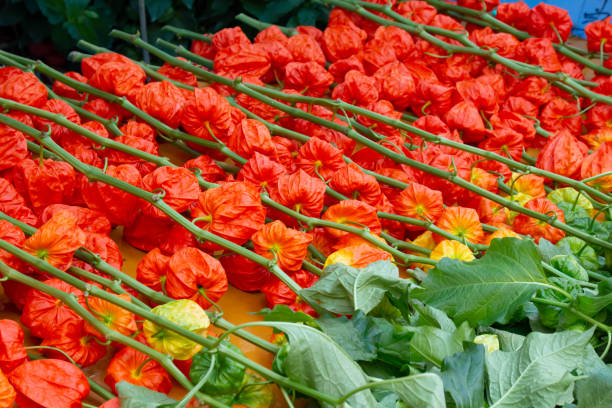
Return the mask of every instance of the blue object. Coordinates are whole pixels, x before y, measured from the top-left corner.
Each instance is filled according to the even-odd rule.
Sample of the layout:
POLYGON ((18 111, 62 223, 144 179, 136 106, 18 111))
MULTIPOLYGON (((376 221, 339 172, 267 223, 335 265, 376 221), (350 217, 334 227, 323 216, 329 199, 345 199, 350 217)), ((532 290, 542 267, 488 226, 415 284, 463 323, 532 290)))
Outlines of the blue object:
MULTIPOLYGON (((554 0, 543 2, 568 10, 573 23, 572 34, 581 37, 585 38, 584 28, 588 23, 606 18, 612 15, 612 0, 554 0)), ((543 1, 537 0, 523 0, 531 9, 543 1)), ((502 3, 514 2, 519 0, 501 0, 502 3)))

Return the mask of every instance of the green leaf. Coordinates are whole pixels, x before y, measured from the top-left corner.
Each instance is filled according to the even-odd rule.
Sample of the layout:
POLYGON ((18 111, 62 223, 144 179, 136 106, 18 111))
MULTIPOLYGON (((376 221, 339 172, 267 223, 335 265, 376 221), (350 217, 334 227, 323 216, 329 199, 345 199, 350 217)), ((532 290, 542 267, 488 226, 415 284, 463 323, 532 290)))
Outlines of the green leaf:
POLYGON ((463 350, 461 341, 455 338, 455 333, 446 331, 430 326, 421 326, 414 328, 414 334, 410 343, 411 361, 429 362, 437 366, 441 366, 443 359, 446 357, 463 350))
POLYGON ((562 210, 564 214, 564 217, 567 223, 569 223, 576 219, 581 218, 589 218, 589 213, 585 209, 579 206, 574 206, 573 203, 563 202, 557 204, 558 208, 562 210))
POLYGON ((6 26, 10 26, 15 25, 22 22, 26 15, 26 11, 22 4, 12 4, 6 3, 2 6, 0 6, 0 27, 6 26))
POLYGON ((609 294, 597 296, 588 294, 586 295, 581 295, 577 296, 577 301, 575 305, 576 309, 588 315, 589 316, 593 316, 608 306, 612 305, 612 293, 607 293, 609 294))
POLYGON ((70 21, 74 20, 84 13, 91 0, 64 0, 65 8, 65 13, 66 19, 70 21))
POLYGON ((152 22, 157 21, 166 11, 168 9, 172 6, 172 0, 147 0, 146 3, 146 8, 148 12, 152 22))
POLYGON ((392 383, 384 386, 398 395, 403 403, 410 408, 420 408, 424 407, 431 408, 446 408, 442 379, 437 375, 433 373, 424 373, 396 379, 392 383))
POLYGON ((547 282, 540 264, 541 259, 533 242, 514 238, 504 238, 493 241, 485 256, 470 262, 464 262, 444 257, 429 274, 422 287, 412 291, 412 296, 431 306, 442 309, 457 322, 467 321, 473 326, 480 324, 486 327, 496 321, 502 323, 507 322, 518 309, 541 287, 546 287, 547 282))
MULTIPOLYGON (((302 383, 328 395, 339 398, 356 388, 367 384, 368 380, 358 364, 327 335, 313 328, 302 324, 275 322, 269 322, 268 325, 282 331, 287 335, 290 344, 284 365, 284 370, 289 378, 302 383)), ((370 408, 376 406, 376 400, 368 389, 352 395, 346 402, 353 408, 370 408)), ((331 407, 331 404, 323 404, 324 407, 331 407)))
MULTIPOLYGON (((245 366, 224 355, 217 353, 214 366, 211 373, 201 389, 201 391, 211 395, 228 394, 238 391, 243 381, 246 370, 245 366)), ((193 382, 196 383, 207 374, 211 366, 212 360, 212 355, 207 349, 203 349, 193 357, 193 362, 190 369, 190 377, 193 382)), ((227 341, 222 343, 235 353, 242 354, 241 350, 227 341)))
POLYGON ((593 373, 586 379, 578 381, 576 385, 576 395, 579 408, 607 408, 612 406, 612 367, 607 366, 593 373))
POLYGON ((354 309, 363 311, 366 314, 376 307, 385 297, 385 293, 390 292, 392 296, 397 297, 408 292, 409 281, 400 279, 397 267, 388 261, 379 261, 362 268, 356 278, 353 289, 354 309))
POLYGON ((271 23, 279 22, 280 18, 294 10, 302 4, 305 0, 276 0, 268 1, 242 0, 241 2, 246 11, 263 21, 271 23))
POLYGON ((182 0, 183 4, 190 10, 191 10, 193 6, 194 0, 182 0))
POLYGON ((267 408, 273 405, 274 399, 274 385, 267 383, 265 379, 248 372, 246 373, 245 379, 239 391, 233 395, 225 395, 214 397, 229 406, 242 405, 252 408, 267 408))
POLYGON ((406 327, 392 327, 385 329, 377 345, 378 351, 378 360, 402 369, 410 362, 410 342, 413 336, 413 332, 406 329, 406 327))
POLYGON ((445 358, 442 366, 441 375, 444 385, 445 392, 448 392, 454 401, 457 408, 483 408, 484 402, 485 347, 480 344, 471 343, 464 351, 445 358))
POLYGON ((600 221, 594 221, 588 217, 579 218, 572 220, 572 222, 567 224, 605 241, 610 241, 612 233, 612 222, 610 221, 598 222, 600 221))
POLYGON ((508 331, 492 328, 490 330, 493 334, 497 335, 500 345, 500 350, 506 352, 519 350, 523 343, 526 337, 508 331))
POLYGON ((570 373, 574 370, 580 368, 583 362, 587 345, 594 332, 594 328, 579 334, 573 331, 567 331, 549 334, 533 332, 528 335, 519 350, 512 352, 496 351, 486 357, 486 365, 489 379, 488 394, 490 408, 539 407, 553 407, 560 401, 565 399, 569 387, 573 386, 574 378, 570 373))
POLYGON ((569 254, 572 254, 577 257, 582 266, 589 270, 596 271, 599 267, 597 255, 594 249, 583 240, 576 237, 571 236, 560 239, 555 246, 561 248, 569 254))
POLYGON ((299 296, 318 303, 325 309, 331 313, 346 315, 352 315, 356 310, 360 310, 367 314, 379 304, 388 292, 395 297, 401 297, 407 290, 410 281, 400 278, 398 268, 388 261, 377 261, 363 268, 359 269, 338 263, 325 268, 322 277, 312 286, 301 291, 299 296))
POLYGON ((298 311, 294 311, 286 305, 277 305, 272 309, 264 309, 261 311, 253 314, 264 315, 264 321, 290 322, 297 323, 309 323, 316 324, 316 320, 311 316, 305 313, 298 311))
POLYGON ((433 307, 426 305, 416 300, 412 300, 411 303, 413 307, 418 313, 415 314, 411 320, 411 324, 415 326, 433 326, 448 331, 453 331, 457 328, 452 320, 442 311, 433 307))
POLYGON ((156 408, 165 406, 171 404, 176 405, 177 401, 166 396, 165 394, 154 391, 144 387, 134 385, 122 380, 116 386, 117 392, 120 402, 120 408, 156 408))
POLYGON ((64 19, 65 13, 65 4, 64 0, 37 0, 37 3, 40 9, 42 14, 47 18, 50 24, 56 24, 60 23, 64 19))
POLYGON ((330 315, 324 315, 319 320, 319 325, 323 331, 329 336, 351 356, 354 360, 363 361, 373 361, 376 357, 376 348, 375 344, 382 333, 370 325, 368 332, 368 322, 366 317, 360 311, 359 314, 354 316, 350 320, 344 316, 337 318, 330 315))
POLYGON ((573 253, 569 249, 564 246, 557 245, 553 244, 549 241, 544 238, 541 238, 538 244, 537 248, 540 255, 545 262, 549 263, 551 259, 555 256, 560 255, 570 255, 573 253))

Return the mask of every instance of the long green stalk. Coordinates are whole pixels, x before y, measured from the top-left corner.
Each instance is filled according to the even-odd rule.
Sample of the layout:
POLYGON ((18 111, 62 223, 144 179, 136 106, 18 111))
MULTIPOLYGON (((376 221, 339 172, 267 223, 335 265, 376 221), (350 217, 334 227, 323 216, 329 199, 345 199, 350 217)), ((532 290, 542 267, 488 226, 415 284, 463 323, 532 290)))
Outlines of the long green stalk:
POLYGON ((119 106, 132 114, 155 128, 171 140, 177 139, 196 144, 209 149, 215 150, 239 163, 245 163, 246 160, 229 149, 225 145, 200 138, 170 127, 152 116, 147 114, 136 107, 125 98, 114 95, 96 88, 89 85, 72 79, 65 76, 60 72, 39 61, 34 66, 35 70, 55 80, 59 79, 64 83, 77 90, 83 92, 99 97, 119 106))
MULTIPOLYGON (((147 153, 107 138, 102 137, 66 119, 62 116, 54 113, 35 108, 9 100, 0 98, 0 106, 13 109, 21 110, 28 113, 45 118, 63 126, 89 139, 106 147, 112 148, 153 163, 159 166, 176 166, 167 159, 147 153)), ((406 264, 413 262, 428 263, 432 263, 432 259, 406 254, 389 245, 379 240, 367 231, 354 227, 342 224, 305 216, 273 201, 265 193, 262 197, 263 203, 297 219, 302 222, 312 227, 323 226, 334 228, 353 233, 373 244, 388 252, 406 264)), ((211 188, 218 187, 217 184, 206 182, 203 179, 199 178, 200 185, 205 188, 211 188)), ((347 199, 332 190, 328 188, 327 191, 339 199, 347 199)), ((412 219, 404 218, 402 222, 410 223, 412 219)))
MULTIPOLYGON (((47 133, 41 132, 5 115, 0 115, 0 122, 19 130, 29 135, 67 162, 78 171, 88 177, 88 179, 102 182, 118 188, 146 201, 157 208, 173 220, 193 234, 197 239, 211 242, 245 257, 266 268, 296 293, 302 289, 277 265, 276 260, 266 258, 244 248, 243 247, 198 227, 165 203, 162 198, 157 195, 107 175, 95 167, 82 163, 52 140, 47 133)), ((317 309, 319 305, 310 305, 317 309)))
POLYGON ((605 248, 612 249, 612 243, 605 241, 558 221, 556 218, 527 209, 518 204, 473 184, 459 177, 456 173, 442 170, 408 158, 365 137, 351 128, 310 114, 301 110, 287 105, 254 90, 244 84, 238 79, 232 80, 198 68, 186 62, 175 58, 135 36, 113 29, 111 36, 122 39, 147 50, 158 57, 174 66, 178 66, 188 71, 207 78, 211 81, 226 85, 237 91, 257 99, 277 109, 293 116, 303 118, 315 123, 340 132, 369 148, 388 157, 397 163, 401 163, 441 178, 500 204, 510 209, 547 223, 554 227, 591 243, 605 248))
MULTIPOLYGON (((494 29, 508 33, 513 35, 520 40, 524 40, 533 37, 526 32, 517 29, 499 20, 489 13, 484 10, 476 10, 463 7, 453 3, 449 3, 439 0, 424 0, 428 3, 440 11, 447 12, 454 17, 458 17, 468 22, 483 26, 489 26, 494 29)), ((553 43, 553 47, 560 53, 589 68, 598 73, 605 75, 612 75, 612 70, 597 64, 579 53, 577 49, 562 43, 553 43)), ((588 52, 580 51, 587 55, 588 52)))
MULTIPOLYGON (((9 267, 0 260, 0 271, 4 277, 23 284, 54 297, 60 300, 103 335, 107 339, 111 341, 115 341, 137 350, 148 356, 162 365, 164 369, 186 389, 192 389, 193 385, 178 368, 174 365, 169 357, 159 352, 128 336, 119 333, 111 329, 105 325, 80 304, 75 297, 65 292, 36 280, 9 267)), ((200 393, 197 397, 214 407, 225 408, 229 408, 228 406, 206 395, 200 393)), ((74 278, 77 281, 82 283, 81 287, 74 286, 85 291, 96 292, 96 297, 101 294, 106 294, 110 296, 114 296, 94 286, 86 284, 74 278)), ((10 249, 19 249, 7 243, 3 240, 0 240, 0 246, 5 247, 13 247, 10 249)), ((132 305, 130 302, 124 301, 126 303, 132 305)))
MULTIPOLYGON (((74 256, 97 269, 101 272, 115 279, 116 280, 107 279, 79 268, 72 266, 67 270, 76 275, 81 276, 100 284, 119 294, 128 294, 134 303, 142 307, 149 307, 121 287, 121 282, 156 303, 162 304, 176 300, 148 287, 132 277, 113 267, 106 262, 102 260, 100 256, 88 250, 78 249, 74 256)), ((236 335, 263 349, 275 354, 278 350, 277 346, 249 332, 237 330, 236 335)), ((0 211, 0 219, 5 220, 20 228, 27 235, 31 235, 35 233, 36 229, 15 219, 0 211)), ((231 329, 235 327, 233 324, 222 318, 216 317, 215 314, 207 311, 209 317, 214 325, 225 330, 231 329)))
POLYGON ((394 25, 420 37, 429 42, 443 49, 450 54, 459 53, 466 53, 483 57, 494 63, 499 63, 513 70, 522 74, 542 77, 551 81, 555 84, 560 83, 569 87, 577 94, 597 102, 612 104, 612 97, 603 96, 588 89, 583 86, 595 86, 599 84, 589 81, 577 80, 562 72, 554 73, 546 72, 540 67, 515 61, 501 56, 493 50, 486 50, 479 47, 467 38, 466 34, 431 26, 416 23, 391 10, 388 6, 361 1, 339 0, 313 0, 319 3, 328 3, 352 11, 363 17, 382 25, 394 25), (458 46, 447 43, 434 36, 439 35, 458 41, 463 46, 458 46), (388 20, 373 13, 369 10, 377 11, 393 20, 388 20))
MULTIPOLYGON (((566 184, 607 202, 612 202, 612 196, 582 182, 514 160, 508 157, 490 151, 442 137, 411 125, 403 121, 393 119, 386 116, 343 101, 312 97, 296 94, 288 94, 273 88, 244 83, 243 85, 269 97, 292 103, 304 103, 324 106, 335 111, 342 109, 394 127, 411 133, 421 137, 428 142, 450 147, 503 163, 513 169, 538 175, 560 183, 566 184)), ((178 55, 197 62, 198 56, 188 51, 184 47, 159 39, 158 42, 173 50, 178 55)))
MULTIPOLYGON (((45 261, 36 257, 5 241, 0 239, 0 248, 41 270, 66 282, 84 292, 109 302, 176 333, 205 347, 209 348, 214 345, 214 341, 190 331, 167 319, 92 285, 86 283, 51 265, 45 261)), ((225 345, 220 345, 218 352, 244 365, 248 368, 279 384, 296 390, 317 399, 331 403, 336 402, 333 398, 287 378, 250 360, 243 355, 234 351, 225 345)), ((91 316, 96 322, 93 326, 109 339, 114 341, 125 337, 111 330, 101 322, 91 316)), ((128 337, 131 341, 128 345, 140 351, 144 345, 128 337), (136 348, 131 344, 141 344, 136 348)), ((10 271, 6 272, 1 268, 4 276, 14 280, 15 274, 10 271)), ((78 313, 77 309, 73 308, 74 303, 83 309, 76 300, 70 296, 74 301, 67 305, 78 313)), ((27 285, 43 291, 40 287, 32 286, 28 280, 27 285)), ((190 389, 192 385, 188 382, 184 387, 190 389)), ((32 278, 28 278, 38 284, 41 283, 32 278)), ((23 275, 15 270, 16 274, 23 275)), ((60 298, 52 293, 50 295, 60 298)))

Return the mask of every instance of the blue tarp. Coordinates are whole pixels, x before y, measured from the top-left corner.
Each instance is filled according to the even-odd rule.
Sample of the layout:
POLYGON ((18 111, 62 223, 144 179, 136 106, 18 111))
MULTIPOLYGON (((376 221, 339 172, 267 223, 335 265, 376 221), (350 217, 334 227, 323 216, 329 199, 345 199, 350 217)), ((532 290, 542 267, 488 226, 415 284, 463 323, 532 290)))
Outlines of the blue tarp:
MULTIPOLYGON (((612 0, 553 0, 544 2, 568 10, 573 23, 573 29, 572 34, 577 36, 584 37, 584 28, 589 22, 601 20, 612 15, 612 0)), ((542 2, 539 0, 522 0, 532 8, 542 2)), ((513 1, 501 0, 502 3, 515 2, 513 1)))

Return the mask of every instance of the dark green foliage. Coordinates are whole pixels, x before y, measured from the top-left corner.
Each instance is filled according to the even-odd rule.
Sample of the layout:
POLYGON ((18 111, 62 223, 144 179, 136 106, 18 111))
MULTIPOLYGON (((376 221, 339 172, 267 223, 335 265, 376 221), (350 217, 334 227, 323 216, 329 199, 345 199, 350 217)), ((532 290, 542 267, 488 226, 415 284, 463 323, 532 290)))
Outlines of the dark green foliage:
MULTIPOLYGON (((96 44, 113 49, 130 57, 140 57, 137 51, 127 45, 108 36, 109 31, 114 28, 129 32, 135 32, 139 30, 138 7, 138 0, 7 0, 0 3, 0 29, 4 28, 15 37, 14 47, 22 53, 37 53, 30 48, 44 42, 51 42, 58 53, 65 54, 74 49, 78 40, 83 39, 96 44)), ((242 12, 266 22, 292 26, 301 25, 325 25, 329 10, 319 5, 315 5, 303 0, 209 0, 146 0, 147 14, 148 40, 153 42, 159 37, 169 40, 173 38, 173 34, 160 31, 165 24, 200 32, 215 32, 223 28, 239 24, 233 17, 242 12)), ((250 36, 256 33, 247 27, 242 27, 250 36)))

